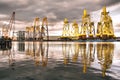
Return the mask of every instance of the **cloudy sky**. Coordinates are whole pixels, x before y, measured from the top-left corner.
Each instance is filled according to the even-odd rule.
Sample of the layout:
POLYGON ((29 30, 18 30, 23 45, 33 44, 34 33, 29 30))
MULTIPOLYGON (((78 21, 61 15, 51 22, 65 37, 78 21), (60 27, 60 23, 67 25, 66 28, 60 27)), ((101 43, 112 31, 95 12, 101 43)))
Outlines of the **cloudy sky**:
POLYGON ((68 19, 71 23, 74 19, 75 20, 80 24, 82 13, 83 9, 87 9, 88 11, 91 15, 91 19, 96 23, 99 21, 100 15, 101 10, 104 5, 108 6, 107 7, 107 9, 110 13, 111 18, 112 16, 113 21, 114 29, 116 36, 120 36, 120 13, 120 0, 0 0, 0 28, 5 22, 9 22, 10 17, 12 12, 15 11, 16 13, 16 29, 19 30, 25 30, 26 25, 27 26, 31 26, 35 17, 39 17, 42 22, 42 17, 43 19, 46 15, 48 18, 49 26, 49 30, 51 35, 60 35, 62 31, 62 27, 64 18, 68 18, 68 19))

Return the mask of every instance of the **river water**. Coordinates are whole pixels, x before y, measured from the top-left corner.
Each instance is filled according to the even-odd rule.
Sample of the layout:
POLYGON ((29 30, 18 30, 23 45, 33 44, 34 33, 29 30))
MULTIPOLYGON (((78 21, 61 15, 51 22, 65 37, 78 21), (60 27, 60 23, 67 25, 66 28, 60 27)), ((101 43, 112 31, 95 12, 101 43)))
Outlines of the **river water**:
POLYGON ((12 42, 12 47, 10 48, 4 49, 0 49, 0 80, 120 80, 120 42, 12 42))

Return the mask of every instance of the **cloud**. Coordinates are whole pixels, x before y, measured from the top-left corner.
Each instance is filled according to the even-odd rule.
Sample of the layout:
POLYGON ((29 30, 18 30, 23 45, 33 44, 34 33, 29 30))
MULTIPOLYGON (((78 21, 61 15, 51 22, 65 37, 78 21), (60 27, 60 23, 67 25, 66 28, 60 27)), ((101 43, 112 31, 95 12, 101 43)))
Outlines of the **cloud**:
MULTIPOLYGON (((87 9, 89 13, 94 12, 99 10, 105 5, 109 7, 110 6, 116 6, 119 2, 120 4, 120 0, 89 0, 0 0, 0 14, 3 14, 9 17, 12 12, 15 11, 16 13, 16 20, 22 22, 21 25, 19 23, 19 27, 16 28, 24 29, 24 28, 27 24, 30 25, 30 23, 32 24, 35 17, 40 17, 41 22, 43 17, 44 18, 46 15, 48 18, 48 19, 51 29, 55 30, 54 26, 56 26, 56 23, 62 22, 65 19, 63 18, 68 18, 68 19, 71 23, 74 20, 78 21, 80 24, 83 9, 87 9)), ((117 7, 113 8, 112 12, 109 14, 114 15, 118 15, 119 9, 120 8, 119 5, 117 7)), ((0 20, 8 21, 9 18, 6 18, 5 16, 1 17, 0 16, 0 20)), ((61 29, 62 25, 56 27, 56 30, 61 29)), ((96 15, 92 16, 95 17, 95 16, 96 15)), ((98 14, 100 14, 99 12, 98 14)), ((96 17, 98 17, 97 15, 96 17)), ((16 25, 18 25, 17 23, 16 25)))

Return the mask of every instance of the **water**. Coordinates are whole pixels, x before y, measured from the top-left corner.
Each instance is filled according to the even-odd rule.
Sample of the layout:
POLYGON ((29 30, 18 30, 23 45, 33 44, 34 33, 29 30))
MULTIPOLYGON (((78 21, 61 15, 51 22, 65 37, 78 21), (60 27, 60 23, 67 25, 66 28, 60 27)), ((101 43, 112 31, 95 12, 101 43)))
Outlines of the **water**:
POLYGON ((9 49, 0 50, 0 80, 120 80, 120 42, 47 42, 14 42, 12 43, 12 47, 11 49, 7 48, 9 49))

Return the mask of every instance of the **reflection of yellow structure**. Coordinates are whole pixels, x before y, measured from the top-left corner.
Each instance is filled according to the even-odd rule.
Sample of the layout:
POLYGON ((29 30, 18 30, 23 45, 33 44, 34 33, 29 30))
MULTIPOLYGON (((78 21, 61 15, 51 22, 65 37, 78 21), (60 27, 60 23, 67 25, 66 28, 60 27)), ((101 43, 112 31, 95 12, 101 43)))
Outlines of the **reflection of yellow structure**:
POLYGON ((80 46, 80 51, 81 59, 83 66, 83 73, 86 73, 87 71, 87 67, 90 67, 91 66, 91 62, 94 62, 94 58, 95 50, 94 52, 95 47, 94 44, 82 44, 78 45, 80 46))
POLYGON ((75 62, 78 60, 79 52, 80 47, 79 44, 74 44, 70 47, 73 47, 71 49, 72 55, 73 53, 72 61, 75 62))
POLYGON ((83 65, 83 73, 86 73, 87 67, 87 59, 86 48, 86 44, 81 44, 80 47, 81 45, 81 50, 80 55, 81 53, 81 58, 83 65))
POLYGON ((101 66, 102 70, 102 73, 103 77, 107 75, 106 74, 107 69, 109 69, 112 63, 113 54, 114 48, 114 44, 99 44, 97 45, 97 49, 98 53, 97 51, 98 60, 101 62, 99 62, 101 66), (98 52, 98 50, 99 50, 99 51, 98 52))
MULTIPOLYGON (((49 44, 48 43, 46 44, 39 42, 38 46, 37 43, 33 42, 34 43, 30 46, 34 46, 32 48, 28 47, 26 54, 27 55, 31 55, 29 56, 33 57, 33 58, 35 62, 36 67, 37 66, 40 65, 40 60, 42 63, 43 68, 44 67, 47 66, 48 56, 48 52, 49 44), (31 50, 32 49, 34 50, 31 50)), ((30 45, 30 43, 27 44, 30 45)))
POLYGON ((64 60, 64 64, 66 65, 67 63, 68 65, 70 52, 71 48, 71 45, 66 43, 64 43, 63 45, 62 43, 62 48, 64 60))
POLYGON ((88 47, 89 48, 87 54, 88 52, 88 60, 89 58, 88 65, 90 66, 92 61, 93 63, 94 61, 95 56, 94 58, 95 52, 95 44, 89 44, 88 47))
MULTIPOLYGON (((112 64, 112 61, 114 49, 114 44, 110 43, 88 43, 90 42, 82 43, 72 43, 72 44, 68 42, 64 42, 63 44, 62 42, 62 48, 63 56, 64 60, 63 58, 64 61, 63 62, 67 67, 67 64, 74 64, 75 62, 80 63, 82 63, 82 65, 81 64, 78 66, 82 66, 82 71, 84 73, 88 73, 86 72, 90 70, 87 68, 91 67, 92 63, 96 60, 97 62, 98 60, 101 67, 102 75, 105 76, 106 74, 107 69, 109 69, 111 64, 112 64), (96 58, 99 60, 94 59, 96 58), (95 55, 95 52, 97 54, 95 55), (97 56, 98 57, 94 57, 96 56, 97 56), (96 51, 95 50, 96 48, 96 51)), ((48 58, 48 49, 49 45, 44 43, 42 43, 40 42, 39 44, 34 42, 34 49, 32 53, 33 54, 29 53, 32 58, 34 58, 35 64, 36 66, 40 65, 44 67, 45 66, 47 66, 48 58)), ((53 58, 52 56, 51 58, 53 58)))
POLYGON ((109 39, 114 38, 114 32, 113 28, 112 21, 111 17, 109 16, 109 12, 106 11, 106 7, 103 7, 102 11, 103 10, 101 13, 100 23, 99 21, 98 23, 97 34, 96 35, 97 37, 101 37, 103 39, 109 39))

